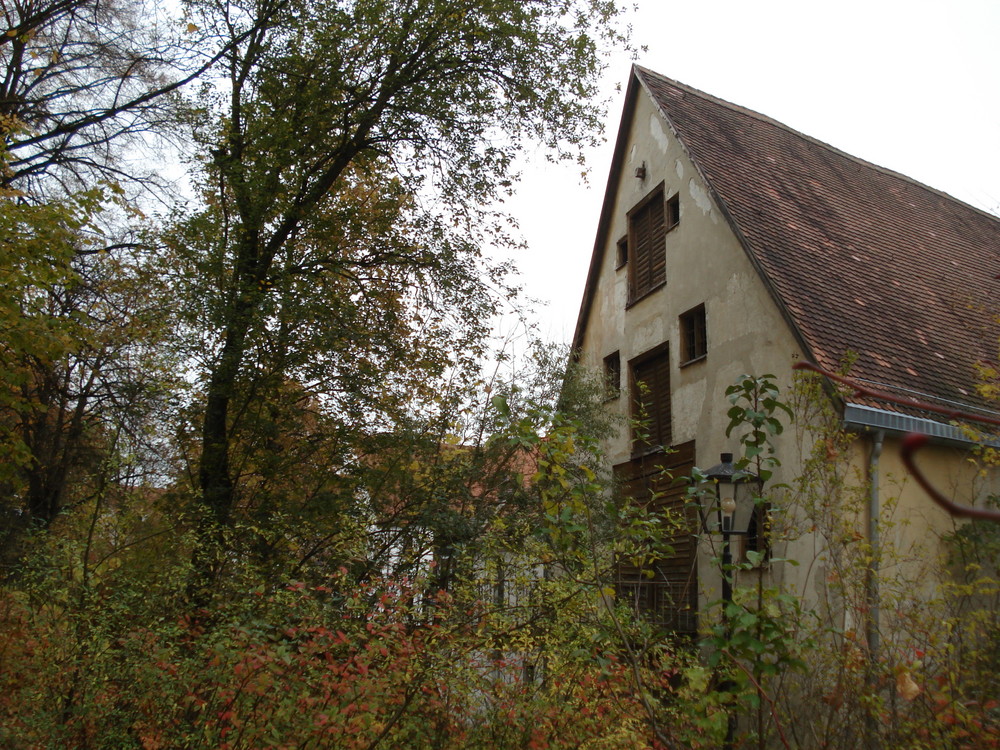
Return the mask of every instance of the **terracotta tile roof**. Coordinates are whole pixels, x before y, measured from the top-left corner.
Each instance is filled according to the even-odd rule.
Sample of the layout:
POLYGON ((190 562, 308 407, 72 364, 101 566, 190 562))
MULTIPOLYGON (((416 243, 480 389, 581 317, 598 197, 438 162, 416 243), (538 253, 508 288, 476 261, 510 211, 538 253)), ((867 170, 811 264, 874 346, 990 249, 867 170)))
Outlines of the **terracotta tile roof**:
POLYGON ((975 391, 975 362, 997 358, 998 333, 996 302, 1000 285, 1000 219, 908 178, 846 154, 761 115, 710 96, 637 66, 635 76, 657 103, 703 177, 810 354, 819 365, 836 370, 848 350, 858 356, 852 375, 894 388, 968 404, 980 403, 975 391))

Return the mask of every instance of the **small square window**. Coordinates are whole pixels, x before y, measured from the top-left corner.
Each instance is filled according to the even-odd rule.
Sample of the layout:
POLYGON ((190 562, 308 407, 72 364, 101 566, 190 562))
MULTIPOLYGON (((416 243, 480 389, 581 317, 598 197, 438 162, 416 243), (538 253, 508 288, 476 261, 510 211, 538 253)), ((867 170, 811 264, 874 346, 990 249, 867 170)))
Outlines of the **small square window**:
POLYGON ((680 329, 682 354, 681 361, 682 365, 707 357, 707 328, 705 306, 702 304, 680 315, 680 329))
POLYGON ((620 353, 616 351, 604 358, 604 377, 606 398, 610 399, 616 398, 620 395, 621 387, 621 368, 620 353))
POLYGON ((617 257, 616 270, 621 268, 627 264, 628 260, 628 236, 627 235, 619 239, 617 245, 617 257))
POLYGON ((666 202, 665 215, 665 227, 668 231, 676 226, 679 222, 680 215, 679 202, 679 195, 676 194, 666 202))

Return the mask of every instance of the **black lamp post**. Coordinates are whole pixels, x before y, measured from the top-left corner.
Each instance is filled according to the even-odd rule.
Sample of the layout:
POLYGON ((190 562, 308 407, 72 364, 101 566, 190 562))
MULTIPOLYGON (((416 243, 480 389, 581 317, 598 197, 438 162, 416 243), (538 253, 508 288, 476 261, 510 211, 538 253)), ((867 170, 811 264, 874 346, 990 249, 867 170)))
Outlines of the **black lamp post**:
MULTIPOLYGON (((730 541, 732 536, 748 536, 755 512, 755 503, 750 484, 758 482, 758 477, 750 472, 739 470, 734 466, 732 453, 722 453, 720 463, 704 472, 705 478, 713 483, 715 488, 715 507, 719 531, 723 537, 722 560, 722 598, 725 606, 732 602, 732 559, 730 541)), ((724 606, 723 617, 726 618, 724 606)))
MULTIPOLYGON (((755 513, 755 499, 750 484, 759 482, 759 478, 750 472, 739 470, 733 465, 733 453, 722 453, 720 463, 704 472, 704 477, 715 485, 715 508, 719 531, 723 538, 721 564, 722 579, 723 621, 727 640, 731 635, 727 609, 733 600, 732 587, 732 558, 730 542, 733 535, 745 537, 752 533, 751 528, 755 513)), ((731 712, 728 718, 727 735, 723 746, 725 750, 732 749, 737 719, 731 712)))

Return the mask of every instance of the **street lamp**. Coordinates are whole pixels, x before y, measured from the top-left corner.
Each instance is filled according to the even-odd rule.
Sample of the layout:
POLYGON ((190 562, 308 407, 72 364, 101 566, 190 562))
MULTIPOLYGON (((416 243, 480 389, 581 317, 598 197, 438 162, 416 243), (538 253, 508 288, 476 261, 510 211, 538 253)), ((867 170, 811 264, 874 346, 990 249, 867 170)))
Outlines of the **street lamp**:
POLYGON ((725 605, 732 602, 732 578, 731 573, 732 561, 730 541, 732 536, 748 536, 757 531, 752 529, 756 510, 754 494, 750 485, 759 482, 759 478, 750 472, 738 469, 734 466, 732 453, 721 453, 721 462, 704 472, 705 479, 713 483, 715 490, 715 507, 718 524, 717 528, 723 537, 722 560, 722 598, 725 605))
POLYGON ((753 495, 748 485, 759 481, 758 477, 751 472, 737 469, 733 462, 733 453, 721 453, 721 462, 705 471, 703 477, 715 485, 717 518, 719 532, 735 535, 746 535, 753 519, 755 507, 753 495))
MULTIPOLYGON (((722 582, 723 622, 727 639, 732 635, 728 618, 728 609, 733 600, 732 585, 732 558, 730 540, 733 535, 747 537, 757 532, 755 521, 756 513, 756 501, 751 484, 759 484, 759 478, 752 473, 738 469, 733 465, 733 453, 722 453, 720 463, 704 472, 704 478, 713 483, 715 491, 715 510, 718 524, 717 528, 723 538, 721 562, 722 582)), ((727 725, 727 734, 723 747, 727 750, 732 749, 737 717, 729 713, 727 725)))

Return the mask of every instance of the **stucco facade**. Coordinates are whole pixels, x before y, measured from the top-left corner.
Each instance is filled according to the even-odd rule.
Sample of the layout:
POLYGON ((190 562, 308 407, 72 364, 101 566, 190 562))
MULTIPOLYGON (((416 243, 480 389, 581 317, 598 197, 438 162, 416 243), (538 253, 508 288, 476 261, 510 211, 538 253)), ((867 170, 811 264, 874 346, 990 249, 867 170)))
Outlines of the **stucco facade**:
MULTIPOLYGON (((622 467, 637 455, 631 425, 637 397, 631 366, 652 351, 666 351, 669 363, 671 443, 693 445, 694 463, 702 469, 717 463, 722 452, 740 453, 737 436, 728 437, 726 389, 741 375, 772 375, 784 394, 791 394, 794 363, 807 359, 829 366, 857 353, 891 384, 913 391, 912 383, 894 380, 892 356, 905 357, 910 345, 916 362, 929 354, 909 341, 890 353, 866 345, 865 330, 872 325, 905 332, 909 321, 858 315, 858 331, 850 331, 852 310, 866 308, 859 294, 845 311, 834 311, 835 299, 818 307, 796 297, 797 286, 775 276, 784 266, 772 246, 788 243, 802 278, 827 277, 832 288, 842 281, 828 232, 770 212, 728 202, 710 176, 734 171, 730 161, 741 156, 737 135, 732 135, 733 154, 694 156, 667 113, 674 99, 687 105, 701 95, 638 68, 629 89, 575 340, 576 355, 583 364, 599 372, 614 354, 621 367, 620 391, 604 403, 621 425, 606 447, 609 463, 622 467), (678 216, 664 235, 665 270, 663 283, 634 300, 630 265, 635 259, 622 251, 623 238, 630 237, 629 213, 661 186, 666 200, 677 197, 678 216), (682 363, 682 314, 704 305, 705 353, 693 361, 682 363), (745 217, 780 227, 766 253, 754 248, 762 240, 745 217), (814 243, 823 250, 814 260, 806 258, 814 243), (798 233, 804 237, 801 248, 792 244, 798 233)), ((822 608, 843 630, 872 628, 872 620, 857 623, 858 613, 874 607, 880 627, 891 627, 892 616, 881 604, 903 591, 916 598, 934 596, 944 536, 954 531, 955 521, 928 499, 899 462, 899 442, 904 432, 930 425, 926 418, 860 402, 851 412, 838 398, 836 428, 849 436, 834 443, 806 418, 774 439, 783 465, 771 481, 791 486, 774 493, 773 557, 795 559, 799 566, 771 565, 739 573, 737 585, 753 584, 760 576, 797 594, 806 606, 822 608), (839 579, 845 558, 866 577, 863 606, 851 606, 839 579), (826 471, 830 477, 802 485, 797 479, 826 471)), ((921 454, 921 464, 935 483, 964 503, 980 503, 996 483, 970 461, 972 445, 957 431, 938 427, 938 440, 921 454)), ((719 596, 718 539, 699 532, 697 568, 699 610, 719 596)), ((801 203, 798 184, 790 178, 767 187, 768 200, 778 200, 785 189, 801 203)), ((742 118, 766 119, 704 97, 712 107, 730 108, 738 130, 742 118)), ((961 394, 974 391, 974 372, 969 368, 961 394)), ((748 174, 778 162, 770 155, 763 164, 745 165, 748 174)), ((727 142, 729 121, 718 126, 717 142, 727 142)), ((930 376, 903 364, 904 377, 930 376)), ((860 259, 858 246, 850 243, 845 251, 860 259)), ((826 145, 807 142, 809 148, 830 150, 826 145)), ((816 212, 831 210, 817 199, 816 212)), ((903 332, 888 337, 895 346, 903 332)), ((716 127, 705 118, 700 127, 716 127)))
MULTIPOLYGON (((627 160, 613 188, 614 204, 609 228, 602 240, 605 246, 597 289, 581 347, 581 362, 599 369, 605 356, 619 350, 625 384, 627 363, 662 344, 669 343, 673 397, 673 434, 675 444, 697 439, 698 461, 706 466, 716 462, 721 451, 732 449, 725 436, 724 390, 743 373, 782 373, 779 383, 790 384, 791 364, 802 357, 802 352, 737 239, 684 150, 648 97, 640 96, 628 133, 627 160), (678 224, 666 234, 666 284, 629 306, 628 301, 628 265, 618 266, 615 245, 627 232, 627 212, 662 182, 665 195, 679 195, 680 216, 678 224), (708 348, 707 357, 681 367, 679 315, 701 304, 705 304, 708 348), (645 178, 633 176, 645 164, 645 178)), ((614 464, 630 458, 631 442, 627 420, 632 414, 627 387, 607 406, 622 418, 618 435, 608 446, 608 456, 614 464)))

